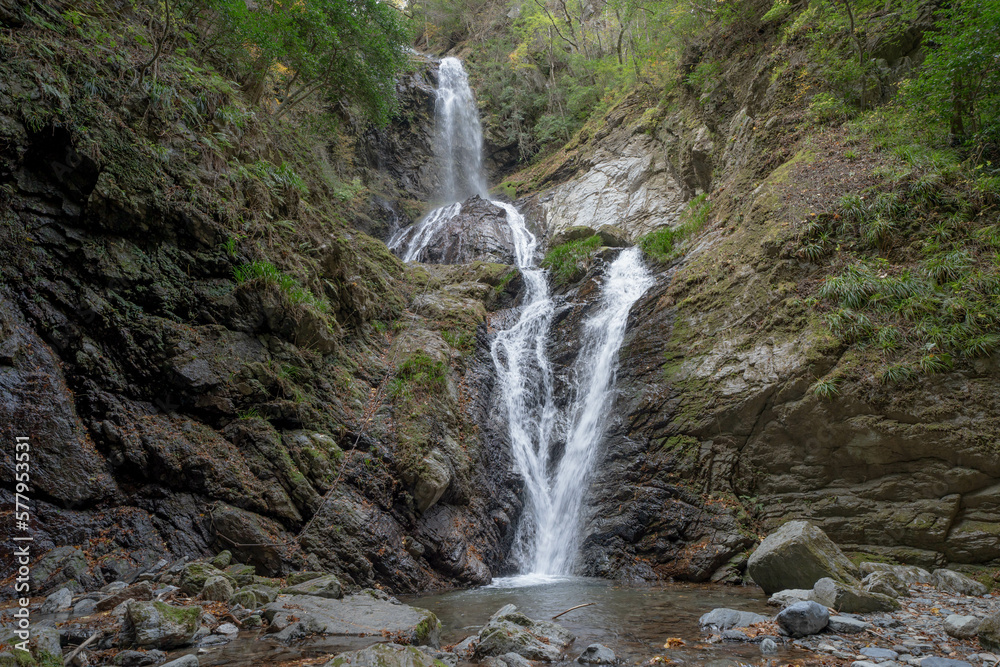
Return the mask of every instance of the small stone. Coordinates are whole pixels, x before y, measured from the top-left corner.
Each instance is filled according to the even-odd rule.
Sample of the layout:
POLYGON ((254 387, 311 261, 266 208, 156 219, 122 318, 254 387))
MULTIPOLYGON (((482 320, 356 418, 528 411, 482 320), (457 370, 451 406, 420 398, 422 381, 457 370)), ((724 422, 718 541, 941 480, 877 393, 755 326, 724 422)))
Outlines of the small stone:
POLYGON ((228 550, 224 550, 211 560, 211 564, 218 569, 223 570, 231 564, 232 560, 232 553, 228 550))
POLYGON ((869 658, 873 658, 877 660, 893 660, 897 658, 899 654, 895 651, 888 649, 876 647, 865 647, 859 650, 859 653, 869 658))
POLYGON ((958 639, 967 639, 975 636, 980 624, 980 619, 974 616, 969 616, 953 614, 947 617, 944 622, 944 629, 947 634, 958 639))
POLYGON ((962 660, 958 660, 933 656, 921 659, 919 663, 919 667, 972 667, 971 663, 962 660))
POLYGON ((851 665, 851 667, 878 667, 878 664, 870 661, 862 660, 860 661, 854 661, 851 665))
POLYGON ((128 587, 128 583, 121 581, 114 581, 104 586, 100 590, 101 592, 109 594, 113 594, 128 587))
POLYGON ((778 653, 778 647, 775 641, 769 638, 765 638, 760 645, 760 650, 763 655, 774 655, 778 653))
POLYGON ((122 667, 148 667, 158 665, 166 659, 165 653, 158 650, 143 651, 125 650, 117 654, 113 659, 113 663, 122 667))
POLYGON ((822 605, 812 601, 794 603, 781 611, 776 618, 779 626, 794 638, 802 637, 820 633, 829 623, 829 611, 822 605))
POLYGON ((855 634, 863 632, 872 627, 869 623, 853 618, 845 616, 830 616, 829 623, 827 629, 831 632, 837 634, 855 634))
POLYGON ((224 623, 215 628, 214 632, 217 634, 229 635, 233 635, 238 634, 239 628, 235 625, 231 623, 224 623))
POLYGON ((72 605, 72 592, 67 588, 62 588, 57 591, 46 598, 39 609, 39 613, 46 614, 62 612, 70 609, 72 605))
POLYGON ((617 663, 617 658, 614 652, 609 648, 601 644, 594 643, 588 646, 584 652, 578 657, 577 662, 584 664, 611 665, 617 663))
POLYGON ((159 666, 161 667, 199 667, 199 661, 197 657, 193 655, 187 655, 159 666))

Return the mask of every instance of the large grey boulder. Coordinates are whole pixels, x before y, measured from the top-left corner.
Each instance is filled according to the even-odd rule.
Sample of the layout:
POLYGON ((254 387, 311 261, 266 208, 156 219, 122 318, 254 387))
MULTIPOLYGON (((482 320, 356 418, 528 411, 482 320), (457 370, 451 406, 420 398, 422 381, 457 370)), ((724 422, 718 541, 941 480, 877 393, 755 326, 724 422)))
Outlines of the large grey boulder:
POLYGON ((983 584, 955 571, 944 569, 937 569, 932 574, 933 584, 939 590, 950 593, 973 596, 980 596, 984 595, 988 592, 988 588, 983 584))
POLYGON ((203 610, 198 606, 175 607, 159 601, 146 602, 132 601, 126 608, 123 633, 135 646, 142 648, 150 648, 167 649, 180 647, 191 643, 200 626, 203 610))
POLYGON ((343 597, 343 588, 341 582, 335 575, 329 574, 307 580, 292 586, 281 589, 281 594, 294 595, 307 595, 332 599, 339 599, 343 597))
POLYGON ((564 649, 574 640, 574 635, 555 622, 533 620, 518 611, 514 605, 506 605, 495 613, 480 631, 474 656, 480 660, 492 656, 500 656, 507 653, 515 653, 530 660, 553 662, 561 659, 564 649))
POLYGON ((769 617, 751 612, 741 611, 725 608, 717 608, 701 616, 699 620, 699 625, 704 628, 707 627, 713 627, 721 631, 736 628, 746 627, 756 623, 770 621, 769 617))
POLYGON ((813 601, 807 601, 794 604, 784 609, 777 615, 776 620, 779 626, 793 638, 797 638, 817 634, 827 627, 829 620, 829 612, 825 606, 813 601))
POLYGON ((805 521, 791 521, 767 537, 752 554, 748 562, 748 574, 769 595, 782 590, 811 588, 816 582, 824 577, 855 585, 860 577, 860 571, 820 529, 805 521))
POLYGON ((844 613, 864 613, 889 611, 900 609, 900 604, 895 598, 877 593, 868 592, 859 587, 842 583, 829 578, 824 578, 817 581, 813 589, 813 598, 816 602, 844 613))
POLYGON ((974 616, 951 614, 945 620, 943 624, 944 629, 947 634, 958 639, 967 639, 975 636, 980 625, 980 619, 974 616))
POLYGON ((425 644, 438 647, 440 640, 440 623, 435 615, 429 611, 400 603, 374 591, 364 591, 341 599, 334 599, 309 595, 279 595, 276 601, 264 607, 264 615, 271 625, 268 629, 280 640, 287 641, 317 634, 343 637, 392 636, 414 645, 425 644))
POLYGON ((412 646, 405 646, 393 643, 379 643, 361 650, 341 653, 325 664, 323 667, 448 667, 445 663, 422 651, 412 646))
POLYGON ((920 567, 908 565, 896 565, 884 563, 868 562, 862 562, 859 567, 863 575, 869 575, 874 572, 884 571, 892 573, 902 581, 908 585, 918 583, 933 583, 933 578, 930 572, 920 567))

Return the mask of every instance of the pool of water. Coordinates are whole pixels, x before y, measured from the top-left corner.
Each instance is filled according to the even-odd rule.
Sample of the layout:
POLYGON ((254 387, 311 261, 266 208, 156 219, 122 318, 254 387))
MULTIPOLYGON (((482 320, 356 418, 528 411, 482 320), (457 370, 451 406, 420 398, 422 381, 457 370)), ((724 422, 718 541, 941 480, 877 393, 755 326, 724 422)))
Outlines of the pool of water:
MULTIPOLYGON (((591 643, 604 644, 629 663, 644 663, 658 655, 685 665, 765 665, 773 662, 763 658, 755 644, 710 643, 697 624, 701 615, 717 607, 725 607, 771 615, 775 611, 766 605, 764 594, 757 588, 729 587, 714 585, 680 584, 649 586, 630 586, 598 579, 528 575, 495 580, 490 586, 451 592, 401 597, 404 602, 433 611, 443 623, 442 645, 453 644, 474 633, 502 606, 512 603, 529 618, 547 620, 575 606, 589 604, 560 616, 556 621, 574 633, 577 638, 566 654, 571 662, 591 643), (680 638, 684 644, 666 650, 663 644, 670 638, 680 638)), ((789 649, 775 657, 783 664, 805 660, 805 654, 789 649)))

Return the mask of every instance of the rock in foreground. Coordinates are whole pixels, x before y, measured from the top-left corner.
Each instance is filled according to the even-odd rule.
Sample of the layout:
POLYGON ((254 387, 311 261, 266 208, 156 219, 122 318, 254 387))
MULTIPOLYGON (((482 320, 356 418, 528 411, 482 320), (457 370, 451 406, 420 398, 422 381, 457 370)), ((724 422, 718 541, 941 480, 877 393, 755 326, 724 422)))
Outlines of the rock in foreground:
POLYGON ((776 619, 780 627, 792 637, 797 638, 819 633, 829 624, 829 612, 826 607, 818 603, 810 601, 804 601, 792 605, 779 612, 776 619))
POLYGON ((518 611, 514 605, 506 605, 494 614, 480 632, 475 654, 477 660, 492 656, 501 656, 508 653, 515 653, 530 660, 551 662, 560 660, 564 650, 574 638, 573 634, 555 622, 533 620, 518 611))
POLYGON ((277 600, 264 608, 264 615, 271 624, 269 632, 276 633, 276 639, 287 641, 312 635, 355 636, 389 635, 414 645, 424 644, 437 647, 440 639, 440 623, 435 615, 429 611, 400 603, 374 591, 366 591, 339 599, 333 599, 308 595, 280 595, 277 600))
POLYGON ((324 667, 398 667, 447 667, 444 663, 412 646, 405 646, 393 643, 379 643, 361 650, 341 653, 325 664, 324 667))
POLYGON ((785 589, 809 589, 819 580, 826 577, 846 583, 855 584, 860 577, 859 570, 826 535, 822 530, 805 521, 790 521, 766 538, 753 553, 748 562, 748 572, 754 581, 769 595, 785 589))

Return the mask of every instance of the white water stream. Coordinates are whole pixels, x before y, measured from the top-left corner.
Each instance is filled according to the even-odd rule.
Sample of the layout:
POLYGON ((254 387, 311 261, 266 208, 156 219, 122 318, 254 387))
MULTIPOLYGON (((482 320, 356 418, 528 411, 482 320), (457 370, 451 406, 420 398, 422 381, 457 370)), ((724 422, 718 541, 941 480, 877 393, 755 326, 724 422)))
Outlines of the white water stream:
MULTIPOLYGON (((509 435, 516 464, 525 481, 526 505, 516 540, 515 553, 525 574, 515 579, 525 584, 571 574, 579 544, 580 514, 612 399, 617 361, 631 307, 653 283, 637 248, 622 251, 604 274, 600 300, 583 326, 578 357, 571 372, 573 397, 565 411, 556 408, 554 371, 548 356, 549 333, 556 307, 549 289, 547 273, 536 265, 537 240, 514 205, 496 201, 490 202, 504 209, 512 234, 517 264, 527 289, 516 324, 495 336, 491 351, 509 426, 509 435), (559 461, 551 460, 554 446, 565 438, 565 448, 559 461)), ((488 196, 482 168, 482 135, 476 104, 460 61, 452 57, 441 61, 436 109, 437 136, 435 149, 442 168, 442 197, 447 204, 430 212, 413 231, 401 229, 389 242, 389 247, 400 252, 405 262, 415 260, 440 227, 461 211, 461 201, 473 195, 488 196)))

